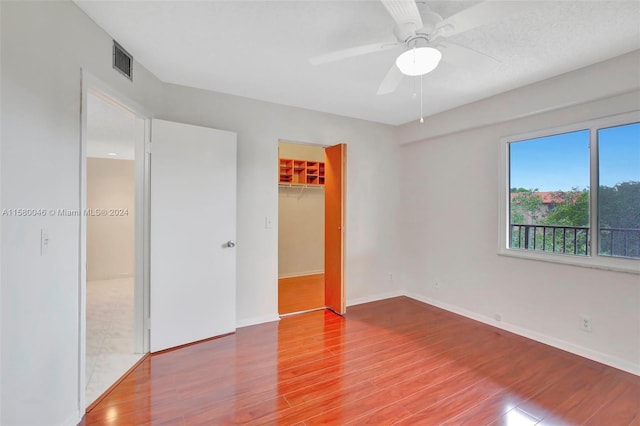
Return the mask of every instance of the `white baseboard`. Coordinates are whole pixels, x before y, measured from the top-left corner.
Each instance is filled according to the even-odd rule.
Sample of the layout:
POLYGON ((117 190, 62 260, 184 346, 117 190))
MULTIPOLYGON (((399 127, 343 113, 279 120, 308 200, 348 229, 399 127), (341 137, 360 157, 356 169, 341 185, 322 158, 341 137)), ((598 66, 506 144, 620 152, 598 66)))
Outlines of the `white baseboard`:
MULTIPOLYGON (((383 293, 378 294, 355 299, 347 300, 347 306, 351 306, 396 297, 405 295, 402 291, 395 291, 391 292, 383 293)), ((239 320, 238 320, 235 327, 240 328, 260 324, 268 322, 279 321, 281 317, 277 314, 255 317, 239 320)))
POLYGON ((75 411, 65 422, 61 423, 63 426, 77 426, 82 420, 83 415, 84 417, 84 412, 80 413, 79 411, 75 411))
POLYGON ((97 276, 92 276, 91 278, 87 277, 87 281, 102 281, 115 280, 128 278, 132 278, 134 274, 130 273, 123 273, 121 274, 113 274, 97 276))
POLYGON ((636 375, 640 375, 640 365, 621 359, 611 355, 596 351, 550 336, 507 323, 498 321, 491 317, 483 315, 452 305, 424 297, 415 293, 405 292, 406 296, 419 301, 454 313, 519 335, 548 345, 580 356, 636 375))
POLYGON ((315 275, 324 274, 324 270, 317 270, 315 271, 306 271, 287 274, 283 274, 278 276, 279 279, 286 278, 299 277, 315 275))
POLYGON ((238 320, 236 324, 236 328, 240 328, 269 322, 279 321, 280 319, 279 314, 272 314, 274 315, 269 315, 238 320))
POLYGON ((381 293, 377 294, 363 297, 349 300, 347 300, 347 306, 353 306, 357 305, 386 299, 405 295, 404 291, 395 291, 391 292, 381 293))

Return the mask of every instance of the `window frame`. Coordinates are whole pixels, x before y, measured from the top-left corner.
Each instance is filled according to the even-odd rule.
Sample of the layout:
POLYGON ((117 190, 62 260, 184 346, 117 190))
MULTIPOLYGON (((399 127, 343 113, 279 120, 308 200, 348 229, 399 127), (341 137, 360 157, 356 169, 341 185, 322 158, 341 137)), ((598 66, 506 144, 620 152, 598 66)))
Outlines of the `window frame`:
POLYGON ((625 125, 640 122, 640 110, 580 122, 563 126, 505 136, 500 139, 499 196, 498 255, 577 266, 630 273, 640 275, 640 259, 605 256, 599 255, 598 244, 600 236, 598 230, 598 190, 599 177, 598 158, 598 146, 597 133, 599 129, 625 125), (532 139, 550 136, 589 129, 590 147, 589 164, 590 175, 589 182, 589 201, 590 255, 585 256, 537 251, 515 248, 511 248, 509 243, 510 193, 510 161, 509 150, 510 144, 532 139))

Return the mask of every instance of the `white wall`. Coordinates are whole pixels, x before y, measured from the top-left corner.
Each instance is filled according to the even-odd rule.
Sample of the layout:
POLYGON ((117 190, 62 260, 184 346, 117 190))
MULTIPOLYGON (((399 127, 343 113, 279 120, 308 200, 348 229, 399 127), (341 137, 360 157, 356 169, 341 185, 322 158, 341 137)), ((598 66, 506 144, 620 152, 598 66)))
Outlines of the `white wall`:
POLYGON ((127 214, 92 216, 87 217, 87 280, 108 280, 133 276, 134 268, 134 259, 135 175, 135 162, 131 160, 126 160, 103 158, 87 158, 87 208, 96 211, 100 209, 109 209, 126 210, 127 214))
MULTIPOLYGON (((324 207, 325 195, 323 186, 310 187, 306 188, 280 186, 278 192, 278 278, 324 273, 324 207)), ((323 146, 282 142, 278 144, 280 158, 325 162, 325 153, 323 146)))
POLYGON ((278 277, 281 278, 324 273, 324 188, 314 188, 280 187, 278 196, 279 200, 278 219, 278 277))
MULTIPOLYGON (((403 145, 401 149, 402 188, 400 232, 404 257, 404 277, 407 293, 416 298, 522 334, 635 373, 640 373, 640 275, 497 256, 499 173, 500 166, 499 139, 504 136, 548 128, 629 111, 640 108, 640 53, 635 53, 482 101, 426 119, 423 132, 435 135, 420 142, 403 145), (585 333, 579 329, 579 314, 591 315, 593 323, 593 333, 585 333), (502 323, 494 320, 496 313, 502 316, 502 323), (589 95, 598 100, 584 102, 589 95), (506 110, 527 118, 516 118, 506 110), (469 130, 454 130, 475 127, 469 130)), ((419 129, 412 124, 399 129, 399 135, 407 142, 419 136, 419 129)))
POLYGON ((399 293, 395 282, 388 279, 388 272, 396 272, 394 238, 395 232, 397 192, 397 147, 393 146, 394 136, 393 127, 327 114, 175 85, 167 85, 164 107, 158 118, 234 131, 238 133, 238 226, 237 239, 238 271, 237 275, 238 323, 244 325, 276 318, 277 308, 278 244, 277 240, 278 194, 278 139, 330 145, 342 142, 347 142, 347 170, 346 281, 347 303, 351 304, 399 293), (273 229, 265 229, 265 217, 273 218, 273 229))
MULTIPOLYGON (((2 344, 1 337, 2 332, 3 314, 2 305, 3 307, 2 298, 3 279, 2 262, 2 229, 3 227, 0 222, 0 345, 2 344)), ((2 175, 1 171, 2 157, 2 133, 1 129, 2 125, 2 119, 0 119, 0 210, 1 212, 4 206, 2 195, 2 175)), ((2 371, 2 351, 0 348, 0 424, 2 421, 2 398, 1 393, 3 388, 2 371)), ((0 3, 0 26, 2 23, 2 7, 0 3)), ((2 84, 0 84, 0 100, 2 99, 2 84)), ((2 102, 0 101, 0 117, 2 117, 2 102)), ((0 47, 1 43, 2 35, 0 31, 0 47)), ((0 65, 2 61, 0 58, 0 65)))
MULTIPOLYGON (((238 132, 238 323, 244 324, 277 318, 277 145, 279 138, 330 145, 342 141, 348 143, 347 222, 347 300, 351 303, 397 294, 396 283, 388 279, 388 272, 396 272, 394 238, 397 175, 393 128, 388 126, 177 86, 165 85, 138 64, 134 62, 134 84, 113 70, 111 64, 112 39, 70 1, 1 2, 1 68, 1 203, 3 208, 79 209, 81 67, 160 118, 238 132), (274 218, 273 228, 265 230, 264 217, 274 218)), ((79 218, 49 216, 28 218, 3 217, 1 253, 1 404, 3 425, 46 425, 75 424, 85 408, 79 405, 79 322, 80 302, 79 277, 79 218), (40 256, 40 229, 48 230, 51 245, 46 256, 40 256)))
MULTIPOLYGON (((3 2, 1 6, 1 138, 2 142, 1 191, 3 208, 79 209, 81 67, 85 67, 125 95, 144 105, 154 106, 155 94, 163 87, 158 80, 136 63, 134 71, 136 82, 132 83, 114 71, 111 65, 111 38, 71 2, 3 2)), ((2 217, 2 272, 1 386, 2 425, 48 425, 75 424, 80 415, 78 384, 79 380, 79 217, 2 217), (40 231, 43 227, 48 231, 50 242, 48 253, 40 257, 40 231)))

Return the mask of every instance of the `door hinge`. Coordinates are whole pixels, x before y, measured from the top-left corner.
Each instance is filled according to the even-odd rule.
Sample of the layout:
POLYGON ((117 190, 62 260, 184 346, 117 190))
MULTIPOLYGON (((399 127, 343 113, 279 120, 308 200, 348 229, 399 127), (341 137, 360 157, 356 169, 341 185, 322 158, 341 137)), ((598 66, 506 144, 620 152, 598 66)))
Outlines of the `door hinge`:
POLYGON ((146 330, 150 330, 150 317, 148 318, 146 318, 144 322, 144 327, 146 330))
POLYGON ((147 154, 151 154, 152 150, 152 144, 151 142, 147 142, 145 145, 145 151, 147 154))

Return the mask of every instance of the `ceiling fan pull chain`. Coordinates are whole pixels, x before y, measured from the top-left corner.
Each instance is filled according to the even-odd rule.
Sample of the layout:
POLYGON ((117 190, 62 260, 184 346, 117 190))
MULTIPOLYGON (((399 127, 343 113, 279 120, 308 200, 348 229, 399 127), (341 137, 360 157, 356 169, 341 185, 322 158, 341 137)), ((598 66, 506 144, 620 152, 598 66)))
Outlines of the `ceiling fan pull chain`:
POLYGON ((416 83, 417 79, 417 76, 416 76, 412 79, 413 87, 412 99, 417 99, 417 87, 416 83))
POLYGON ((423 75, 420 75, 420 121, 419 119, 420 124, 423 124, 424 123, 423 112, 423 75))

